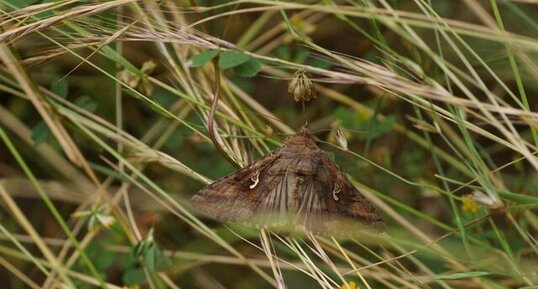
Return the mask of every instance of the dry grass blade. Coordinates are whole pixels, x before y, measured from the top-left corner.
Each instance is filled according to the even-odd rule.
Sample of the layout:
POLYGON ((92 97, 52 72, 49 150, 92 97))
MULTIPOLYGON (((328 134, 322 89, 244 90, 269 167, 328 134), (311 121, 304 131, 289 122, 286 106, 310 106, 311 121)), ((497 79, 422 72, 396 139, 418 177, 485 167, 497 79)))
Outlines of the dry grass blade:
MULTIPOLYGON (((538 207, 538 114, 533 96, 537 94, 538 65, 532 60, 538 48, 534 1, 463 1, 466 14, 452 1, 362 1, 306 3, 260 0, 177 4, 172 2, 117 0, 90 4, 69 0, 31 5, 7 1, 0 19, 0 92, 0 136, 8 149, 0 150, 0 197, 2 221, 0 228, 0 280, 7 280, 6 288, 100 287, 105 288, 237 288, 257 286, 261 288, 533 288, 538 282, 536 268, 538 217, 535 212, 538 207), (189 199, 204 186, 235 171, 216 149, 220 148, 242 168, 281 146, 303 123, 306 117, 316 138, 315 143, 384 217, 387 232, 371 239, 362 231, 346 226, 348 232, 361 238, 320 237, 294 232, 271 232, 206 218, 192 208, 189 199), (310 78, 293 81, 288 95, 286 83, 298 69, 310 78), (294 103, 293 97, 311 100, 303 106, 294 103), (211 66, 212 61, 226 65, 211 66)), ((297 184, 307 177, 303 158, 297 153, 274 175, 295 176, 297 184)), ((247 196, 267 178, 255 173, 244 180, 232 179, 231 185, 244 184, 242 194, 216 189, 215 195, 247 196)), ((340 186, 318 191, 344 209, 357 200, 344 198, 340 186)), ((234 215, 245 202, 235 200, 219 207, 222 215, 234 215)), ((274 181, 259 196, 280 196, 271 188, 285 188, 274 181)))

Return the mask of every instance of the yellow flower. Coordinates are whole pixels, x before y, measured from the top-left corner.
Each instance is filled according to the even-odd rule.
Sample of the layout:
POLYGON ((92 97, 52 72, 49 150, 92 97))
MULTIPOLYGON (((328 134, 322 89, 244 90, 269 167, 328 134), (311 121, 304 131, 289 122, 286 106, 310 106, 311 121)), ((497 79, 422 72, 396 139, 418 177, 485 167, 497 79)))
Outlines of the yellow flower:
POLYGON ((341 289, 360 289, 360 287, 355 284, 357 283, 353 282, 346 282, 348 283, 344 283, 340 288, 341 289))
POLYGON ((475 196, 471 194, 470 194, 463 196, 461 202, 462 200, 462 210, 472 213, 475 213, 481 208, 477 203, 475 199, 475 196))

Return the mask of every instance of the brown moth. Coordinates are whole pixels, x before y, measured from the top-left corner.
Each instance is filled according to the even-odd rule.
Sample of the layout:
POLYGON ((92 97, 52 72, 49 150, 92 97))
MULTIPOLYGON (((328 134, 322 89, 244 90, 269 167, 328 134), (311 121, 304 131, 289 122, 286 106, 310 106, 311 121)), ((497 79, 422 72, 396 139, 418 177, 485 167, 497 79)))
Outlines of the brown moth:
POLYGON ((229 175, 218 180, 199 191, 192 199, 193 206, 203 214, 218 220, 241 222, 265 228, 286 228, 319 234, 329 234, 341 236, 353 236, 360 235, 364 229, 381 230, 384 226, 383 220, 370 203, 350 182, 347 178, 316 144, 315 138, 305 125, 297 135, 284 141, 283 145, 249 165, 229 175))

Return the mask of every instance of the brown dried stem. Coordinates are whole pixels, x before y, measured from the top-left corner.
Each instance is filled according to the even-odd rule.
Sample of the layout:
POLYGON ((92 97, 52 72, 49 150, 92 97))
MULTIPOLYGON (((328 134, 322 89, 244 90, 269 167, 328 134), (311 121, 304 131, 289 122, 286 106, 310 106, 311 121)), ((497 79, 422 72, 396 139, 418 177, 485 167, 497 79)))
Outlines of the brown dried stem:
POLYGON ((222 155, 236 168, 238 169, 242 167, 232 158, 230 156, 225 150, 222 145, 218 141, 215 132, 215 128, 214 126, 215 122, 214 118, 218 103, 218 99, 220 94, 220 72, 218 64, 218 56, 213 59, 213 65, 215 74, 214 93, 214 97, 212 101, 210 112, 208 119, 208 130, 209 136, 212 142, 221 155, 222 155))

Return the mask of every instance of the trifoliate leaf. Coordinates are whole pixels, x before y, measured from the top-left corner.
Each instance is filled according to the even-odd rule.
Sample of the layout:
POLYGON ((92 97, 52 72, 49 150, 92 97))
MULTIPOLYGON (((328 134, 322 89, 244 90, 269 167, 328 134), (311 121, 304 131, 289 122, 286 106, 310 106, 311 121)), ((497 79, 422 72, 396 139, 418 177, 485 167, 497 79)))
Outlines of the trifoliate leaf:
POLYGON ((252 57, 249 56, 249 60, 244 63, 237 66, 233 68, 234 70, 239 76, 244 77, 252 77, 258 74, 258 73, 261 69, 261 63, 256 58, 252 57))
POLYGON ((248 61, 251 57, 248 55, 242 52, 236 51, 225 51, 220 54, 219 61, 218 63, 221 70, 224 70, 238 66, 248 61))
POLYGON ((211 60, 219 54, 219 50, 209 50, 195 55, 188 60, 187 65, 189 67, 197 67, 201 66, 205 64, 211 60))
POLYGON ((50 129, 44 121, 39 121, 33 128, 31 133, 31 137, 33 141, 37 144, 40 144, 46 142, 49 137, 50 137, 51 133, 50 129))

